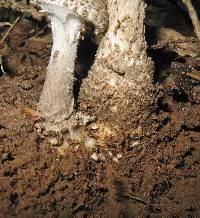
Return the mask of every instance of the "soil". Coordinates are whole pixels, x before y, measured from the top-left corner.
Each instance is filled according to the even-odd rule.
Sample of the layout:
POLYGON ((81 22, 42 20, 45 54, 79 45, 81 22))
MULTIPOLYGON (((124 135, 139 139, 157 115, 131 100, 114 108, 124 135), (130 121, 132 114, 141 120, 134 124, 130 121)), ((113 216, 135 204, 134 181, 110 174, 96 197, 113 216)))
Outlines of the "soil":
MULTIPOLYGON (((51 33, 45 22, 41 22, 28 18, 22 18, 10 33, 4 46, 0 51, 3 58, 4 70, 8 73, 0 75, 0 209, 0 217, 171 217, 175 218, 182 217, 200 217, 200 100, 199 96, 200 88, 200 81, 181 73, 188 65, 174 58, 174 54, 166 53, 162 50, 150 52, 158 67, 157 71, 160 75, 155 75, 155 79, 163 85, 163 95, 159 100, 157 109, 152 115, 154 121, 149 127, 149 135, 147 130, 146 137, 134 142, 128 139, 120 146, 111 149, 109 153, 105 148, 97 148, 94 154, 101 154, 102 158, 97 159, 93 157, 94 151, 89 150, 83 144, 68 146, 63 152, 62 147, 64 140, 64 134, 46 133, 39 128, 37 124, 39 119, 35 111, 42 88, 45 76, 45 69, 50 55, 51 43, 51 33), (167 65, 167 74, 161 76, 161 70, 159 66, 167 65)), ((191 59, 197 72, 200 68, 200 64, 191 59)), ((77 67, 77 72, 83 67, 80 63, 77 67)), ((5 28, 1 35, 5 34, 9 28, 5 28)))

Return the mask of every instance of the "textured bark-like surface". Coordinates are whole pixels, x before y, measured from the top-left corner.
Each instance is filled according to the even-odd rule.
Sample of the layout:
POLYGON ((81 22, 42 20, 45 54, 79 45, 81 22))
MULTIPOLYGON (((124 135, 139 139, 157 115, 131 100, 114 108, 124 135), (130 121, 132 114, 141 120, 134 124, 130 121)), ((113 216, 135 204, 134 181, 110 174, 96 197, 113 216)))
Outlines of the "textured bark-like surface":
POLYGON ((102 40, 97 53, 96 60, 88 76, 83 83, 80 95, 80 109, 91 115, 95 115, 99 122, 103 124, 104 134, 117 140, 122 139, 128 135, 139 134, 137 131, 141 130, 141 126, 146 122, 151 111, 155 103, 155 88, 153 85, 153 76, 154 68, 153 64, 146 54, 146 48, 147 48, 144 36, 144 27, 143 23, 145 15, 145 3, 141 0, 108 0, 109 26, 108 31, 102 40))

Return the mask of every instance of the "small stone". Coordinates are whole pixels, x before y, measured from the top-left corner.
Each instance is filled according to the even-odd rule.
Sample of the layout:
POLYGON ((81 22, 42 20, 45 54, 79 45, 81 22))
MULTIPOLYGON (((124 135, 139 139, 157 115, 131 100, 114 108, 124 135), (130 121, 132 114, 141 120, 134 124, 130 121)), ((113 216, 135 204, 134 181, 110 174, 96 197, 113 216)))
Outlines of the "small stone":
POLYGON ((134 140, 133 142, 132 140, 130 147, 132 148, 139 145, 141 143, 138 141, 134 140))
POLYGON ((65 152, 63 148, 62 147, 58 147, 57 152, 58 150, 59 155, 64 156, 65 156, 65 152))
POLYGON ((37 128, 36 131, 37 133, 41 133, 41 129, 39 128, 37 128))
POLYGON ((59 143, 57 139, 58 138, 51 138, 49 141, 52 146, 54 146, 58 144, 59 143))
POLYGON ((96 130, 100 127, 95 123, 93 123, 90 125, 90 129, 95 130, 96 130))
POLYGON ((75 153, 77 150, 78 152, 78 150, 80 146, 81 145, 76 145, 74 148, 75 153))
POLYGON ((116 78, 112 78, 108 81, 109 85, 110 85, 115 87, 117 82, 117 79, 116 78))
POLYGON ((9 156, 9 154, 8 153, 4 153, 2 156, 2 160, 7 160, 9 156))
POLYGON ((97 142, 94 138, 88 137, 87 137, 85 141, 85 145, 88 149, 92 149, 96 147, 94 146, 98 143, 97 142))
POLYGON ((106 159, 104 154, 102 153, 101 152, 98 156, 101 161, 105 161, 106 159))
POLYGON ((36 123, 35 126, 35 128, 40 128, 40 124, 38 123, 36 123))
POLYGON ((40 123, 36 123, 35 125, 36 131, 37 133, 41 133, 42 131, 42 127, 40 123))
POLYGON ((122 154, 118 154, 116 155, 118 159, 121 159, 122 158, 122 154))
POLYGON ((62 146, 58 147, 57 149, 58 153, 62 156, 65 156, 65 153, 68 148, 69 148, 69 144, 68 144, 67 140, 65 140, 62 146))
POLYGON ((114 113, 116 113, 118 111, 118 107, 115 105, 114 105, 110 107, 110 110, 114 113))
POLYGON ((113 155, 111 151, 109 151, 108 154, 111 158, 113 155))
POLYGON ((116 156, 112 158, 113 161, 117 163, 119 160, 117 157, 118 156, 116 156))
POLYGON ((98 154, 96 152, 92 154, 91 157, 93 160, 98 161, 99 159, 98 154))

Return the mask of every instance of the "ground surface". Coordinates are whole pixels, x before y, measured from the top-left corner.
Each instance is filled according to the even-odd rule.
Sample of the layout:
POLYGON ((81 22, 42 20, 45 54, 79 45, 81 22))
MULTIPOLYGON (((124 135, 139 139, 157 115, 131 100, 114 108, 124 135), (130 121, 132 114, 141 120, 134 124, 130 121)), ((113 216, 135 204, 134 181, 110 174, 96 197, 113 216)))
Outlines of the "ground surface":
MULTIPOLYGON (((200 217, 200 117, 199 80, 195 80, 190 77, 180 74, 181 70, 185 69, 185 63, 175 70, 171 64, 172 58, 159 51, 156 55, 151 54, 162 67, 162 58, 167 59, 164 63, 167 67, 167 71, 162 78, 158 74, 156 78, 163 84, 163 94, 158 103, 158 107, 152 116, 154 117, 154 132, 137 143, 130 142, 128 138, 120 147, 112 149, 112 154, 107 158, 105 148, 97 148, 97 153, 105 153, 106 158, 96 161, 90 157, 94 151, 90 151, 83 145, 77 147, 69 146, 64 152, 60 148, 64 140, 62 135, 46 134, 37 127, 37 115, 30 108, 35 109, 40 95, 45 75, 45 69, 50 54, 51 42, 51 35, 45 25, 23 17, 11 32, 6 41, 7 47, 1 48, 5 70, 9 74, 0 76, 0 203, 0 217, 102 217, 200 217), (117 162, 111 155, 123 154, 117 162), (57 143, 52 142, 56 137, 57 143)), ((195 62, 196 71, 200 70, 200 64, 195 62)), ((5 35, 6 29, 1 36, 5 35)))

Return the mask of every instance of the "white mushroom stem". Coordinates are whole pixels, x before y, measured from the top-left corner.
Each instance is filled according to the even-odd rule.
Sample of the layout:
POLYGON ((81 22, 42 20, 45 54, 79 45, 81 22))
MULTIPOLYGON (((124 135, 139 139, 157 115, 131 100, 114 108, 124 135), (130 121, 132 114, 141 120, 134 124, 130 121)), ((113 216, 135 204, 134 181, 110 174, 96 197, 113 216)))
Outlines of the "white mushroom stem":
POLYGON ((81 23, 79 19, 71 14, 67 10, 62 7, 56 6, 50 6, 45 4, 41 4, 41 8, 48 12, 51 20, 53 39, 53 45, 51 53, 51 56, 47 70, 46 78, 42 93, 38 105, 38 109, 43 117, 49 122, 55 123, 59 123, 69 118, 73 112, 74 102, 73 91, 74 77, 75 61, 80 33, 80 29, 81 23))

